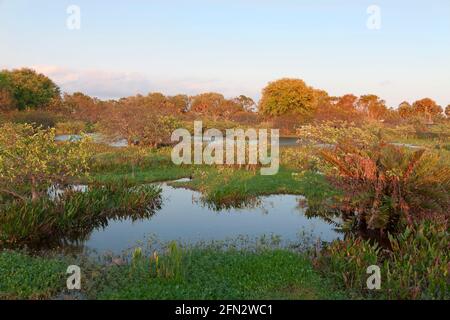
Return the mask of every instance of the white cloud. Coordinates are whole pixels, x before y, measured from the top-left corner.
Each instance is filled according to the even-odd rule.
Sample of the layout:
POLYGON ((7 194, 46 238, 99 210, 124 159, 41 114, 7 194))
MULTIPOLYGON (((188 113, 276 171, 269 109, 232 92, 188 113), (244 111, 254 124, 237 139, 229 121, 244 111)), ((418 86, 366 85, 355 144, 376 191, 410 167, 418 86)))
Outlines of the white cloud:
POLYGON ((112 72, 100 70, 84 70, 80 71, 54 66, 32 66, 33 69, 48 76, 60 86, 62 91, 71 93, 79 91, 95 97, 104 98, 117 98, 140 93, 145 93, 151 91, 151 85, 148 79, 144 76, 138 73, 112 72))
POLYGON ((103 99, 116 99, 122 97, 139 94, 147 95, 150 92, 161 92, 165 94, 172 95, 180 93, 194 95, 199 93, 213 91, 221 93, 228 97, 233 97, 242 94, 254 96, 258 94, 254 86, 244 85, 238 81, 231 82, 212 78, 206 79, 202 79, 189 77, 183 78, 170 78, 159 76, 153 76, 158 81, 151 81, 146 75, 135 72, 114 72, 102 70, 78 70, 56 66, 46 65, 38 65, 30 67, 33 69, 48 76, 60 86, 62 91, 70 93, 77 92, 82 92, 89 95, 103 99))

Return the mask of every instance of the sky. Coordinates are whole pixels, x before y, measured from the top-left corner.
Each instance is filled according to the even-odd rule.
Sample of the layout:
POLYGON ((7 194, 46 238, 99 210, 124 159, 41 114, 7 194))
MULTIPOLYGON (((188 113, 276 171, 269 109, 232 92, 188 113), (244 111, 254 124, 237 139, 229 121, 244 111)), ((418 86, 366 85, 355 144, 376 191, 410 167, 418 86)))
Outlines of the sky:
POLYGON ((450 104, 450 1, 446 0, 357 0, 189 0, 6 0, 0 0, 0 69, 30 67, 49 76, 66 92, 80 91, 104 99, 153 92, 194 94, 211 91, 222 92, 227 98, 243 94, 259 100, 262 88, 269 82, 283 77, 300 78, 313 87, 322 89, 335 96, 351 93, 358 95, 375 94, 386 100, 389 106, 395 107, 404 100, 412 102, 423 97, 431 97, 443 106, 450 104), (67 22, 75 22, 73 12, 66 11, 73 4, 80 9, 79 29, 68 28, 67 22))

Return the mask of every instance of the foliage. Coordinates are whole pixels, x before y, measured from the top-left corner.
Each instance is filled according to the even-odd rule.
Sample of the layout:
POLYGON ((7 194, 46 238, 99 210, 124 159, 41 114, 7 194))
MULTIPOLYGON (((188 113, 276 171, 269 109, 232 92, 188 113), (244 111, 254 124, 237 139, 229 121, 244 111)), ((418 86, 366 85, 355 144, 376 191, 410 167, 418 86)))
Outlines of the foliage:
POLYGON ((206 247, 178 249, 175 258, 173 251, 168 250, 166 254, 157 255, 159 265, 165 268, 176 268, 176 276, 168 276, 163 272, 160 277, 155 275, 155 255, 146 258, 142 256, 141 263, 133 266, 120 266, 114 267, 103 273, 103 277, 96 279, 96 284, 90 295, 100 299, 318 299, 333 299, 345 297, 340 291, 333 290, 333 286, 327 281, 319 277, 313 269, 309 260, 300 254, 280 249, 251 251, 224 250, 206 247))
POLYGON ((170 144, 170 140, 173 130, 179 127, 179 121, 165 112, 158 112, 139 105, 121 105, 119 104, 112 109, 110 114, 101 120, 100 125, 100 130, 109 136, 113 139, 125 138, 131 144, 154 147, 170 144))
POLYGON ((194 96, 190 98, 191 104, 190 111, 196 114, 210 116, 215 122, 219 119, 229 119, 233 115, 237 113, 245 110, 246 104, 250 102, 244 98, 231 100, 225 99, 223 95, 218 93, 211 92, 209 93, 204 93, 194 96))
POLYGON ((429 98, 424 98, 413 103, 412 107, 415 113, 423 115, 429 119, 431 120, 433 118, 437 116, 442 114, 442 108, 433 100, 429 98))
POLYGON ((14 106, 16 106, 18 110, 24 110, 28 108, 33 109, 40 109, 48 107, 58 102, 60 98, 60 91, 57 85, 51 80, 43 74, 39 74, 33 70, 24 68, 25 69, 11 70, 13 71, 4 70, 0 72, 0 90, 8 92, 12 98, 14 106))
POLYGON ((56 133, 59 134, 70 134, 75 135, 85 133, 91 130, 87 130, 90 129, 85 122, 81 121, 71 120, 73 121, 58 122, 56 125, 56 133))
POLYGON ((259 106, 259 110, 263 115, 278 116, 288 114, 296 114, 309 119, 313 114, 317 106, 317 98, 314 89, 306 85, 305 81, 298 79, 291 79, 285 78, 268 84, 263 90, 262 97, 259 106))
POLYGON ((316 260, 316 266, 328 276, 333 278, 356 297, 363 296, 371 298, 394 299, 450 299, 450 279, 449 270, 450 258, 448 253, 449 241, 447 222, 434 219, 410 226, 396 236, 389 235, 389 246, 391 250, 383 250, 376 244, 353 237, 349 237, 344 240, 335 241, 326 248, 316 260), (381 290, 369 291, 366 285, 367 276, 366 269, 372 265, 378 265, 381 269, 381 290))
POLYGON ((91 186, 87 192, 78 192, 69 187, 58 192, 53 191, 52 199, 48 198, 43 198, 36 202, 8 202, 0 207, 0 246, 45 245, 53 246, 61 244, 66 240, 84 240, 95 228, 106 226, 109 219, 118 219, 124 217, 130 217, 135 220, 151 216, 160 205, 159 189, 153 186, 147 186, 131 188, 123 184, 117 185, 108 185, 100 187, 91 186))
POLYGON ((357 106, 358 110, 362 112, 367 115, 371 119, 375 119, 379 120, 385 118, 388 112, 388 110, 385 104, 385 101, 381 99, 375 95, 363 95, 358 101, 357 106))
POLYGON ((372 143, 377 140, 377 130, 369 130, 355 126, 353 123, 349 123, 345 121, 326 121, 317 125, 307 125, 303 126, 297 130, 297 134, 301 143, 308 143, 312 142, 321 144, 332 145, 350 140, 360 146, 372 143))
POLYGON ((40 197, 40 193, 52 184, 65 182, 69 178, 86 174, 88 170, 90 156, 88 139, 83 139, 77 142, 61 143, 55 142, 55 129, 48 130, 37 128, 27 124, 22 125, 6 123, 0 129, 0 185, 1 193, 5 193, 24 200, 28 195, 22 193, 24 188, 29 188, 33 201, 35 201, 40 197))
POLYGON ((64 288, 66 276, 65 272, 67 268, 67 263, 61 259, 49 259, 46 257, 32 257, 22 253, 7 251, 2 251, 0 254, 0 299, 48 299, 53 297, 64 288))
POLYGON ((344 214, 344 218, 348 225, 374 230, 396 232, 405 223, 411 224, 415 220, 430 212, 448 214, 450 206, 450 170, 447 164, 443 163, 437 154, 423 150, 413 151, 382 142, 378 142, 363 148, 358 147, 356 143, 348 142, 338 144, 334 150, 323 150, 321 153, 325 161, 334 166, 336 170, 334 176, 329 177, 333 185, 344 192, 344 196, 338 200, 336 209, 344 214))
POLYGON ((58 118, 54 113, 50 111, 28 109, 30 110, 15 112, 12 115, 12 120, 14 123, 25 124, 29 124, 36 128, 43 127, 41 128, 47 129, 55 127, 57 122, 58 118))

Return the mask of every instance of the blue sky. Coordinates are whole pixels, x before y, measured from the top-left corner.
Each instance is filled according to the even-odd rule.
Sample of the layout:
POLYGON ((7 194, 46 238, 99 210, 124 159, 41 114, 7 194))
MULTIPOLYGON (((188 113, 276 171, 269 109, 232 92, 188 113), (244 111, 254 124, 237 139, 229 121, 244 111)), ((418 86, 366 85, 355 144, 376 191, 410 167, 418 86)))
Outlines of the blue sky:
POLYGON ((0 68, 33 67, 51 77, 66 91, 81 91, 103 98, 115 98, 126 95, 159 91, 169 94, 182 93, 193 94, 208 91, 219 91, 230 97, 243 93, 258 100, 262 88, 270 81, 283 77, 303 78, 309 85, 326 90, 332 95, 374 93, 385 99, 391 107, 405 100, 412 101, 424 97, 431 97, 442 105, 450 104, 450 0, 408 1, 394 0, 327 0, 306 1, 282 0, 187 0, 117 0, 113 1, 99 0, 0 0, 0 68), (68 15, 66 10, 69 5, 78 5, 81 10, 81 30, 70 30, 65 26, 68 15), (378 5, 381 10, 381 30, 369 30, 366 25, 368 17, 367 8, 371 5, 378 5))

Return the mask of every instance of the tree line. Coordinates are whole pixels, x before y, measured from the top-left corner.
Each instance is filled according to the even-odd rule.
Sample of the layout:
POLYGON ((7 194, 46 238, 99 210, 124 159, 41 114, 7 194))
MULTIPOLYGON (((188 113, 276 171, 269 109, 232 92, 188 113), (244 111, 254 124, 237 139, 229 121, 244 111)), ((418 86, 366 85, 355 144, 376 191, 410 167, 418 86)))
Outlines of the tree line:
POLYGON ((144 141, 148 136, 149 144, 161 144, 163 139, 153 141, 152 136, 168 131, 177 126, 179 121, 198 119, 215 122, 221 121, 254 126, 265 125, 279 128, 287 133, 292 132, 300 125, 312 122, 339 120, 356 122, 377 121, 396 124, 407 121, 421 121, 427 124, 446 119, 450 114, 450 104, 445 109, 430 98, 425 98, 412 103, 404 102, 394 109, 387 106, 385 101, 376 95, 370 94, 358 97, 352 94, 348 94, 338 97, 330 96, 326 91, 314 88, 306 84, 303 80, 286 78, 271 82, 262 90, 262 97, 257 104, 252 98, 242 95, 230 99, 219 93, 209 92, 191 96, 183 94, 169 96, 159 93, 131 96, 115 100, 103 100, 78 92, 72 94, 62 93, 59 87, 49 78, 30 69, 0 70, 0 110, 3 115, 8 114, 19 122, 33 122, 53 127, 56 121, 78 121, 91 125, 112 135, 126 137, 129 141, 136 140, 144 141))

